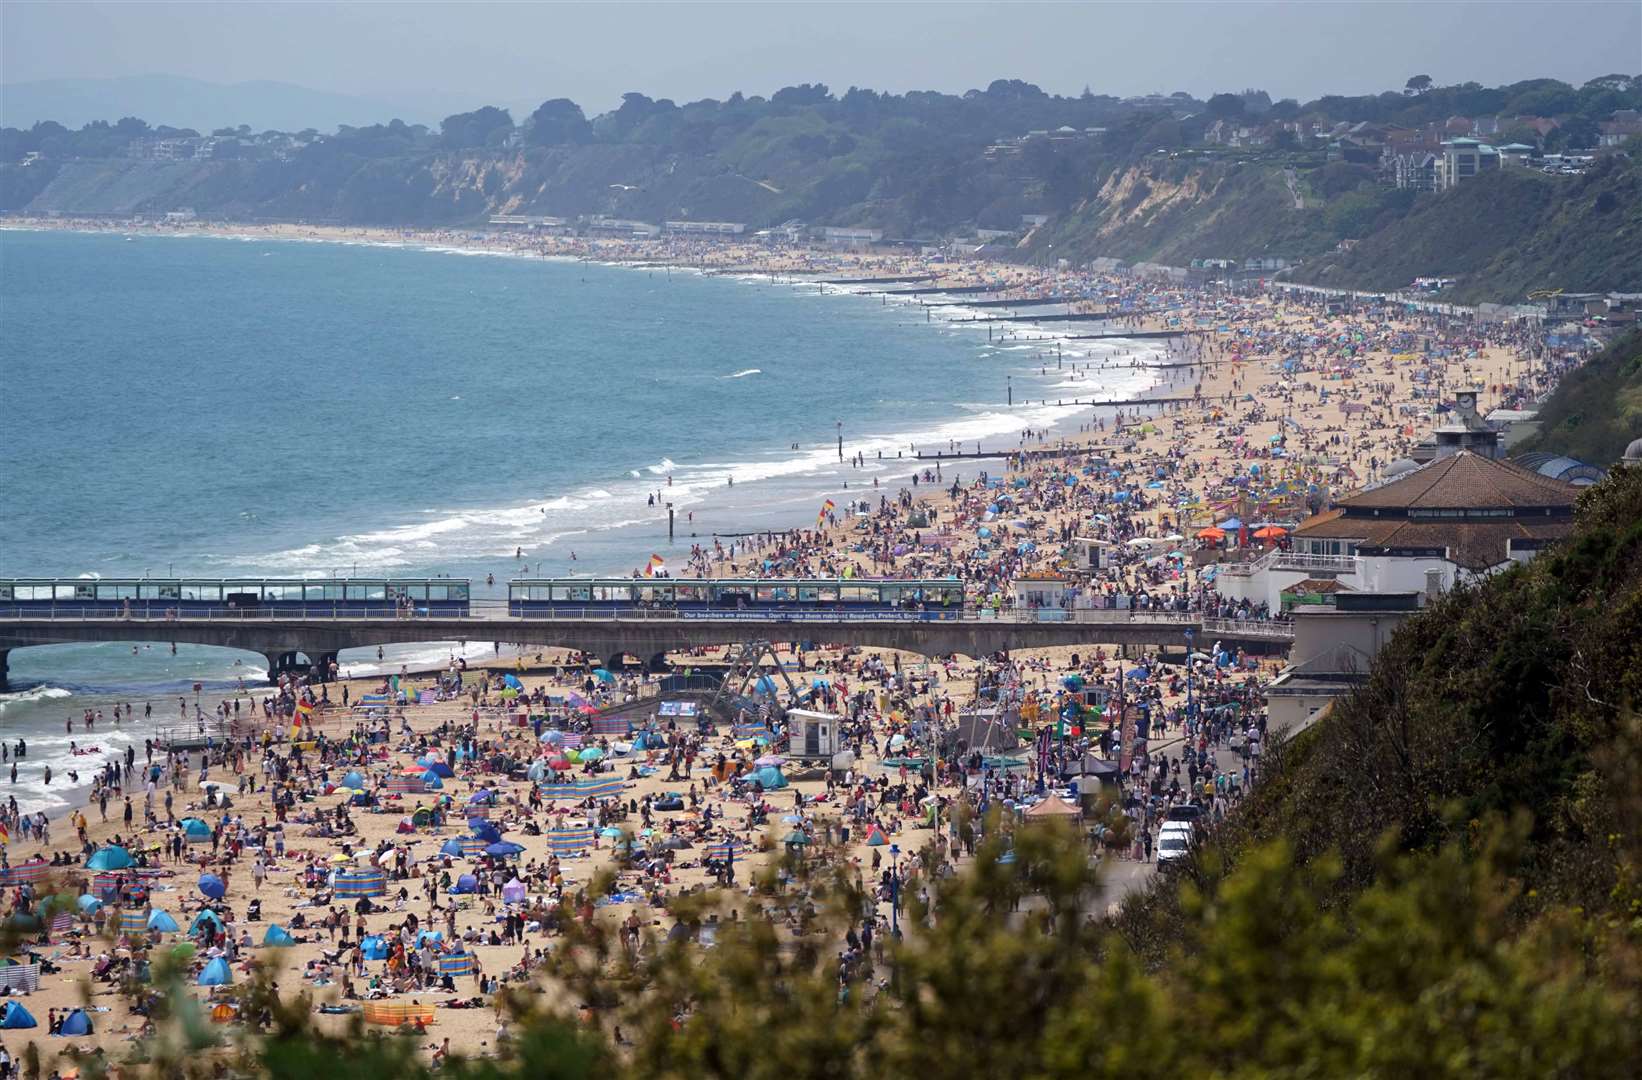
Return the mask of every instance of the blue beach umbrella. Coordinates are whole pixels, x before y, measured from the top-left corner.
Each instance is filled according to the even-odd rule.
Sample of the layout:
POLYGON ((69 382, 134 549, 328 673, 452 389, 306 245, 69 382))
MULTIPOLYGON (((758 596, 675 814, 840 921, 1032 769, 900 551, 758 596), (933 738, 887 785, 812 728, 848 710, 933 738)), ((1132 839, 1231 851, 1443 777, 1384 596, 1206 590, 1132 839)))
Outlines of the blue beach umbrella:
POLYGON ((517 855, 525 850, 521 844, 505 841, 490 843, 484 850, 489 855, 500 857, 508 857, 517 855))
POLYGON ((205 896, 214 900, 222 899, 226 890, 225 884, 221 878, 212 874, 202 874, 199 879, 197 885, 199 891, 205 896))

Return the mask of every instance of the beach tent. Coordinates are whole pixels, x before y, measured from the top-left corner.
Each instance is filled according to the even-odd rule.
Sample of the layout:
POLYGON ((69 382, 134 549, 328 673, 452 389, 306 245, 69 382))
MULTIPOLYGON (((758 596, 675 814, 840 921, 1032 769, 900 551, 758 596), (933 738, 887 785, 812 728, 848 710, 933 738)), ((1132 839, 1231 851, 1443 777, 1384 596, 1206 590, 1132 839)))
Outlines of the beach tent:
POLYGON ((516 904, 523 903, 526 898, 527 890, 526 885, 515 876, 503 886, 502 893, 504 902, 508 904, 516 904))
POLYGON ((388 943, 378 935, 371 935, 362 940, 360 944, 360 950, 365 960, 384 960, 388 958, 390 950, 388 943))
POLYGON ((232 983, 232 975, 231 970, 225 958, 221 957, 216 957, 207 964, 198 977, 197 984, 203 986, 228 985, 232 983))
POLYGON ((85 868, 96 871, 108 871, 125 869, 134 865, 136 861, 125 848, 116 845, 108 845, 95 852, 86 862, 85 868))
POLYGON ((452 894, 468 894, 476 892, 478 887, 477 878, 471 874, 463 874, 448 891, 452 894))
POLYGON ((347 788, 363 790, 368 787, 366 779, 360 772, 354 770, 348 772, 343 778, 339 786, 347 788))
POLYGON ((263 939, 263 946, 287 946, 295 944, 295 938, 284 928, 276 923, 268 926, 263 939))
POLYGON ((76 906, 81 913, 88 914, 94 913, 103 906, 103 901, 89 894, 82 894, 76 898, 76 906))
POLYGON ((870 846, 882 846, 888 843, 887 839, 882 831, 878 826, 874 825, 869 830, 866 840, 866 844, 870 846))
POLYGON ((33 1028, 38 1026, 37 1021, 19 1001, 8 1001, 0 1012, 0 1029, 14 1029, 33 1028))
POLYGON ((226 889, 225 884, 220 877, 212 874, 203 874, 198 880, 197 887, 202 894, 210 899, 217 900, 224 896, 226 889))
POLYGON ((420 948, 425 944, 429 942, 440 943, 443 941, 443 932, 425 929, 418 932, 415 938, 415 947, 420 948))
POLYGON ((189 843, 196 843, 209 842, 214 834, 210 825, 202 819, 195 817, 182 819, 180 825, 189 843))
POLYGON ((473 819, 468 822, 474 838, 486 844, 499 842, 501 838, 501 832, 495 825, 487 821, 479 819, 473 819))
POLYGON ((146 925, 148 931, 162 933, 173 933, 178 932, 179 928, 173 917, 163 910, 155 908, 149 914, 146 925))
POLYGON ((429 791, 442 790, 444 786, 441 778, 431 770, 422 774, 422 779, 425 789, 429 791))
POLYGON ((440 853, 447 856, 460 858, 465 856, 463 849, 461 840, 457 838, 453 838, 448 840, 441 846, 440 853))
POLYGON ((785 788, 789 784, 786 778, 777 768, 767 766, 757 770, 752 777, 764 790, 777 790, 785 788))
POLYGON ((194 934, 203 923, 211 923, 220 929, 223 925, 222 921, 215 911, 208 909, 202 909, 191 922, 189 934, 194 934))
POLYGON ((93 1027, 90 1019, 83 1009, 76 1009, 63 1018, 60 1029, 60 1035, 67 1037, 79 1037, 88 1036, 93 1033, 93 1027))
POLYGON ((452 778, 454 775, 454 770, 449 765, 442 761, 435 761, 427 764, 427 771, 432 773, 441 778, 452 778))

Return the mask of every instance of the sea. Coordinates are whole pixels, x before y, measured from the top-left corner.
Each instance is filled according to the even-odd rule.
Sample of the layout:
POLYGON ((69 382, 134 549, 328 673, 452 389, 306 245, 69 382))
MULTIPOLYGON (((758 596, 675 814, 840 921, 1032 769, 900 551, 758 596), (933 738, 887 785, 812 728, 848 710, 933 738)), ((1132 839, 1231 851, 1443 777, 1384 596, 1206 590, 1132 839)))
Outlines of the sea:
MULTIPOLYGON (((812 524, 823 500, 875 499, 909 482, 916 450, 1017 448, 1024 434, 1089 424, 1094 410, 1056 407, 1057 397, 1135 398, 1157 374, 1116 366, 1156 359, 1155 342, 1062 340, 1038 330, 991 342, 965 310, 810 282, 492 253, 442 246, 169 234, 0 229, 0 577, 246 576, 313 577, 449 575, 474 579, 476 596, 504 596, 509 577, 629 574, 657 554, 677 567, 696 541, 812 524), (674 541, 667 539, 667 502, 676 512, 674 541)), ((35 647, 10 653, 10 690, 0 694, 0 739, 28 741, 26 765, 11 791, 24 809, 63 810, 72 796, 66 774, 147 737, 267 677, 260 655, 161 642, 35 647), (93 737, 65 730, 87 708, 105 715, 93 737), (139 719, 113 729, 112 703, 131 702, 139 719), (48 790, 38 777, 47 762, 59 776, 48 790)), ((459 646, 423 645, 342 654, 351 674, 443 664, 459 646)), ((971 462, 944 469, 944 482, 987 465, 971 462)))

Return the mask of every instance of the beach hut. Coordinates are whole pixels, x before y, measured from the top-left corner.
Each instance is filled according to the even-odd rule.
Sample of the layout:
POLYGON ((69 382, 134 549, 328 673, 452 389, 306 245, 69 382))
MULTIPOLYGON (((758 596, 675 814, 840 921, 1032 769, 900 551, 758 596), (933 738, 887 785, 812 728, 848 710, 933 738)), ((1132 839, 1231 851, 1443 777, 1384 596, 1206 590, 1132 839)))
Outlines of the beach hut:
POLYGON ((0 1011, 0 1029, 21 1029, 38 1027, 37 1021, 21 1002, 13 1000, 5 1003, 4 1009, 0 1011))
POLYGON ((150 911, 146 925, 148 931, 158 933, 173 933, 178 932, 179 926, 171 915, 161 909, 155 908, 150 911))
POLYGON ((368 869, 351 872, 342 871, 337 873, 334 880, 335 892, 338 898, 358 898, 385 895, 387 891, 387 876, 382 870, 368 869))
POLYGON ((197 887, 201 894, 212 900, 220 900, 226 892, 226 886, 221 878, 212 874, 202 874, 198 880, 197 887))
POLYGON ((216 957, 209 962, 201 972, 197 980, 197 985, 208 986, 228 985, 232 983, 232 971, 224 957, 216 957))
POLYGON ((108 845, 96 851, 86 862, 85 868, 95 871, 113 871, 125 869, 135 865, 136 861, 125 848, 116 845, 108 845))
POLYGON ((473 974, 476 970, 475 958, 471 954, 465 953, 441 955, 438 959, 438 972, 440 976, 456 977, 473 974))
POLYGON ((83 1037, 93 1035, 93 1026, 90 1018, 83 1009, 76 1009, 63 1018, 59 1034, 66 1037, 83 1037))
POLYGON ((290 946, 296 943, 294 937, 284 928, 276 923, 268 926, 265 932, 262 945, 272 947, 290 946))

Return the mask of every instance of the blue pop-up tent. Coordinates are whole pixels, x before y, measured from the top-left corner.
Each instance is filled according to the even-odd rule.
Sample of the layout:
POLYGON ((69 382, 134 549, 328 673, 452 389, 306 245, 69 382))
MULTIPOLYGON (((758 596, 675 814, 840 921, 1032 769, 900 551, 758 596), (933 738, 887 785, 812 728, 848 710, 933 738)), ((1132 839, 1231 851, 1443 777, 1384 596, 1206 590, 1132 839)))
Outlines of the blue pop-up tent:
POLYGON ((61 1036, 75 1037, 88 1036, 93 1033, 93 1027, 89 1016, 81 1009, 76 1009, 62 1019, 60 1030, 61 1036))
POLYGON ((360 950, 365 960, 384 960, 388 958, 390 950, 388 943, 381 937, 377 935, 372 935, 363 939, 360 944, 360 950))
POLYGON ((263 946, 287 946, 295 944, 295 939, 287 930, 278 924, 270 924, 266 930, 263 940, 263 946))
POLYGON ((20 1002, 10 1000, 0 1012, 0 1029, 12 1029, 33 1028, 38 1026, 38 1022, 20 1002))
POLYGON ((179 926, 171 915, 160 909, 156 908, 150 911, 146 926, 150 932, 168 933, 178 932, 179 926))
POLYGON ((355 789, 365 789, 369 786, 364 776, 356 770, 354 771, 349 771, 342 779, 340 786, 355 789))
POLYGON ((765 766, 760 768, 754 773, 753 778, 764 790, 775 790, 782 789, 788 786, 788 782, 785 776, 774 766, 765 766))
POLYGON ((197 980, 197 984, 203 986, 229 985, 232 981, 231 969, 223 957, 217 957, 210 961, 202 971, 197 980))

